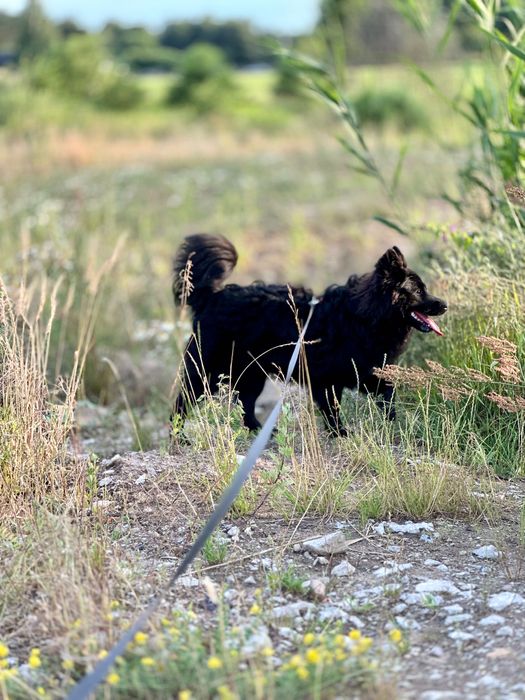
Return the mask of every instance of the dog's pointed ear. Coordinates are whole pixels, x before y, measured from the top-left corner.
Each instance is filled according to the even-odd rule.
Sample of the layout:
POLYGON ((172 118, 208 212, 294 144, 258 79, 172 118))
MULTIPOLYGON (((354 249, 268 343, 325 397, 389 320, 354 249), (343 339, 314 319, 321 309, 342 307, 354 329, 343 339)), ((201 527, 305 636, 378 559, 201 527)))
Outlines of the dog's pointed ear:
POLYGON ((394 246, 385 252, 377 262, 375 268, 378 273, 384 276, 403 277, 407 268, 407 263, 401 251, 397 246, 394 246))

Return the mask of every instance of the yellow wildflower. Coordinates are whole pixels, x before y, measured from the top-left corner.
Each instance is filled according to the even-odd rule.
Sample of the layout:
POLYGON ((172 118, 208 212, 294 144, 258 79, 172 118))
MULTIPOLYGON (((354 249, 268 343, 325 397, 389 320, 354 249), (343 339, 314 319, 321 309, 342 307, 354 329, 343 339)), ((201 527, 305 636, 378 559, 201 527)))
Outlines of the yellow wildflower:
POLYGON ((207 664, 208 668, 214 670, 222 668, 223 664, 222 660, 216 656, 211 656, 208 660, 207 664))
POLYGON ((108 655, 108 653, 105 649, 101 649, 98 654, 98 659, 102 660, 103 659, 108 655))
POLYGON ((137 632, 135 635, 134 639, 135 643, 141 645, 145 644, 148 640, 148 635, 145 633, 141 632, 137 632))
POLYGON ((35 669, 40 667, 42 663, 39 655, 37 654, 31 654, 28 660, 28 664, 31 668, 35 668, 35 669))
POLYGON ((321 655, 317 649, 308 649, 305 656, 308 663, 315 664, 313 665, 318 664, 321 660, 321 655))
POLYGON ((74 661, 71 659, 64 659, 62 662, 62 668, 67 671, 72 670, 74 667, 74 661))
POLYGON ((274 654, 275 653, 272 647, 270 646, 265 646, 261 651, 262 655, 266 657, 272 657, 274 654))
POLYGON ((234 700, 235 696, 228 686, 224 685, 220 685, 222 686, 217 687, 217 692, 220 700, 234 700))
POLYGON ((348 634, 349 638, 354 641, 358 641, 361 637, 361 633, 360 631, 356 629, 352 629, 348 634))
POLYGON ((309 672, 306 668, 302 667, 300 667, 296 669, 296 673, 298 677, 302 680, 306 680, 309 676, 309 672))
POLYGON ((336 646, 341 647, 345 646, 346 640, 345 636, 341 634, 337 634, 334 639, 336 646))
POLYGON ((314 643, 315 639, 315 635, 312 632, 305 634, 303 638, 303 641, 306 646, 308 646, 314 643))
POLYGON ((8 646, 2 643, 0 643, 0 658, 4 658, 8 656, 9 652, 9 650, 8 646))
POLYGON ((0 659, 0 669, 4 669, 8 668, 9 664, 9 662, 8 660, 4 658, 5 659, 0 659))
POLYGON ((141 659, 142 666, 151 667, 156 665, 156 660, 151 657, 146 656, 141 659))
POLYGON ((261 613, 262 609, 260 605, 257 603, 253 603, 249 611, 249 613, 253 615, 257 615, 261 613))
POLYGON ((297 668, 302 666, 304 662, 301 656, 296 654, 296 655, 292 656, 289 662, 290 667, 293 668, 297 668))
POLYGON ((116 685, 120 681, 120 677, 118 673, 114 672, 111 672, 106 678, 107 683, 110 685, 116 685))
POLYGON ((110 606, 111 610, 115 610, 119 608, 120 606, 120 602, 116 600, 112 600, 110 604, 110 606))
POLYGON ((403 635, 400 629, 392 629, 389 634, 389 637, 392 642, 397 644, 401 642, 403 638, 403 635))
POLYGON ((365 653, 369 650, 373 643, 373 639, 370 637, 362 637, 358 642, 352 649, 352 654, 356 655, 360 655, 365 653))
POLYGON ((192 695, 190 690, 183 690, 179 692, 178 696, 178 700, 191 700, 192 695))
POLYGON ((36 690, 37 694, 41 697, 47 697, 47 694, 45 688, 41 686, 38 686, 36 690))
POLYGON ((335 659, 338 661, 342 661, 346 659, 347 655, 343 649, 339 648, 338 647, 335 651, 335 659))

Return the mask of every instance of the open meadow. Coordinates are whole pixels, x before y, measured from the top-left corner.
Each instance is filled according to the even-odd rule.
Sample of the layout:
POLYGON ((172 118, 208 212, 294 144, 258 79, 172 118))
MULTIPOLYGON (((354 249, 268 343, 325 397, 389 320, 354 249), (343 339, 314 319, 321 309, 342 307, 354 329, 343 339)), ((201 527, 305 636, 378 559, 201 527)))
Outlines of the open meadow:
MULTIPOLYGON (((398 420, 388 422, 371 398, 347 391, 341 403, 348 436, 329 437, 307 391, 289 385, 276 431, 237 500, 188 573, 165 596, 160 608, 111 670, 98 692, 100 698, 287 698, 419 698, 525 698, 525 386, 524 375, 525 273, 523 165, 523 98, 509 92, 523 77, 523 56, 503 50, 470 60, 437 63, 423 76, 408 64, 351 68, 348 104, 357 104, 358 126, 326 76, 311 78, 308 66, 297 66, 332 108, 331 112, 311 95, 275 96, 273 70, 236 72, 236 97, 220 111, 205 114, 166 106, 167 76, 140 75, 144 101, 135 110, 109 111, 26 88, 15 72, 0 75, 0 243, 0 698, 61 698, 97 663, 166 581, 195 538, 254 439, 242 424, 242 408, 227 385, 197 404, 184 429, 169 424, 182 350, 192 330, 189 314, 173 306, 171 270, 174 251, 186 235, 197 232, 225 234, 240 254, 231 281, 303 284, 319 294, 331 283, 343 284, 350 274, 369 271, 386 248, 398 245, 433 293, 448 300, 449 310, 440 321, 445 337, 416 332, 399 366, 382 368, 396 390, 398 420)), ((282 387, 269 381, 257 411, 264 418, 282 387)))

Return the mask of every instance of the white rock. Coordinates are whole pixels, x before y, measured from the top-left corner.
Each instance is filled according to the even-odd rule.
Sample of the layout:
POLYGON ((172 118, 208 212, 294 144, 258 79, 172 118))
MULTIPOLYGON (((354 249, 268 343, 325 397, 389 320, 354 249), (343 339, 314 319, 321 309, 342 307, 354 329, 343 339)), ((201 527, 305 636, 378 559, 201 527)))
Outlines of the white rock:
POLYGON ((256 585, 256 579, 252 576, 250 575, 244 579, 244 583, 248 585, 256 585))
POLYGON ((323 579, 319 578, 311 578, 313 579, 303 582, 302 587, 305 592, 309 594, 309 597, 319 600, 326 598, 326 583, 323 579))
POLYGON ((272 643, 268 629, 264 624, 259 627, 250 634, 248 629, 247 638, 241 649, 241 654, 244 656, 250 656, 267 647, 271 647, 272 643))
POLYGON ((450 604, 452 605, 444 606, 443 609, 444 613, 445 612, 449 615, 457 615, 463 613, 463 608, 461 605, 457 604, 450 604))
POLYGON ((478 623, 482 626, 492 626, 501 625, 505 622, 505 618, 500 615, 492 614, 481 619, 478 623))
POLYGON ((356 572, 356 568, 352 565, 346 560, 342 560, 341 562, 332 568, 331 573, 332 576, 341 577, 349 576, 356 572))
POLYGON ((134 483, 137 485, 141 485, 141 484, 145 483, 145 482, 147 478, 147 474, 145 473, 143 473, 136 479, 134 483))
POLYGON ((459 613, 461 614, 448 615, 445 619, 445 624, 447 626, 459 623, 464 622, 471 619, 472 615, 468 613, 459 613))
POLYGON ((107 476, 99 480, 98 484, 100 487, 104 487, 107 486, 113 482, 114 480, 111 476, 107 476))
POLYGON ((227 534, 228 536, 236 541, 238 541, 240 534, 240 528, 237 526, 232 526, 227 530, 227 534))
POLYGON ((186 588, 190 588, 199 586, 199 579, 195 577, 191 575, 186 575, 179 578, 178 583, 182 586, 186 588))
POLYGON ((296 552, 301 552, 302 550, 302 545, 301 543, 297 543, 293 545, 293 551, 296 552))
POLYGON ((498 612, 505 609, 510 606, 516 606, 525 604, 525 599, 519 594, 507 591, 504 591, 499 593, 491 595, 488 600, 488 606, 489 608, 498 612))
POLYGON ((508 625, 506 625, 499 628, 496 632, 496 636, 501 637, 511 637, 514 635, 514 631, 512 627, 508 625))
POLYGON ((439 657, 443 657, 444 655, 444 651, 442 647, 438 645, 435 645, 437 646, 433 646, 429 651, 429 654, 432 656, 439 657))
POLYGON ((316 566, 326 566, 330 563, 329 562, 327 558, 323 556, 319 556, 314 559, 313 565, 316 566))
POLYGON ((347 550, 347 541, 342 531, 336 531, 325 536, 308 540, 303 544, 303 548, 307 551, 318 556, 322 556, 343 553, 347 550))
POLYGON ((373 572, 376 577, 381 578, 385 578, 399 573, 409 569, 413 566, 411 563, 397 564, 394 563, 391 567, 381 567, 373 572))
POLYGON ((450 581, 443 579, 431 579, 429 580, 418 583, 415 588, 416 592, 421 593, 438 593, 459 594, 460 592, 458 588, 450 581))
POLYGON ((497 559, 501 556, 501 552, 493 545, 486 545, 473 550, 472 554, 477 557, 483 559, 489 559, 493 560, 497 559))
POLYGON ((415 523, 411 521, 407 521, 407 522, 400 524, 393 522, 382 522, 375 526, 373 528, 377 534, 384 535, 386 530, 399 534, 419 534, 422 532, 434 532, 434 524, 425 522, 415 523))
POLYGON ((323 606, 318 613, 318 618, 320 622, 333 621, 340 621, 344 623, 348 621, 349 617, 348 613, 341 609, 335 606, 323 606))
POLYGON ((297 601, 297 602, 275 607, 270 613, 270 617, 275 620, 289 618, 293 618, 297 616, 301 616, 316 608, 313 603, 305 601, 297 601))
POLYGON ((104 499, 98 499, 100 500, 93 501, 91 505, 91 510, 92 508, 93 513, 101 511, 106 510, 111 507, 113 501, 104 499))
POLYGON ((464 694, 453 691, 429 690, 424 692, 420 696, 420 700, 464 700, 464 694))
POLYGON ((456 641, 460 641, 465 642, 473 640, 475 638, 473 634, 460 630, 456 630, 448 634, 449 638, 456 641))
POLYGON ((478 684, 483 686, 487 688, 499 688, 502 682, 495 677, 489 674, 486 674, 479 679, 478 684))

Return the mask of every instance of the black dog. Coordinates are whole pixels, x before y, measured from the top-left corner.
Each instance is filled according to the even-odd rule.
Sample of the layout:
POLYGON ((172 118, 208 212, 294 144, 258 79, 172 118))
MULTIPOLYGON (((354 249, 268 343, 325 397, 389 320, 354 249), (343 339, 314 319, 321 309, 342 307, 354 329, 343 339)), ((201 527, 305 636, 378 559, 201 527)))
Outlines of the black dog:
MULTIPOLYGON (((182 389, 175 402, 174 414, 185 418, 188 406, 204 393, 204 382, 208 381, 211 392, 215 391, 221 374, 229 377, 244 407, 244 422, 251 430, 261 427, 254 414, 255 402, 262 390, 267 375, 285 371, 298 335, 298 321, 304 325, 314 293, 306 289, 257 282, 247 286, 222 283, 237 263, 237 251, 225 237, 197 234, 186 237, 175 258, 173 291, 176 305, 186 300, 193 312, 193 335, 185 350, 182 389)), ((428 294, 421 278, 407 266, 404 256, 397 247, 392 247, 380 258, 371 273, 350 277, 345 285, 334 285, 326 289, 314 311, 306 336, 305 350, 309 380, 314 398, 331 430, 343 434, 339 420, 339 406, 343 389, 358 387, 361 391, 375 394, 390 418, 394 419, 393 388, 373 374, 373 369, 396 360, 406 347, 413 329, 442 334, 437 324, 429 317, 443 314, 447 309, 446 302, 428 294)), ((301 380, 297 370, 294 378, 301 380)))

